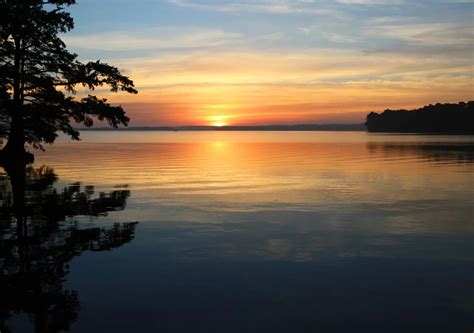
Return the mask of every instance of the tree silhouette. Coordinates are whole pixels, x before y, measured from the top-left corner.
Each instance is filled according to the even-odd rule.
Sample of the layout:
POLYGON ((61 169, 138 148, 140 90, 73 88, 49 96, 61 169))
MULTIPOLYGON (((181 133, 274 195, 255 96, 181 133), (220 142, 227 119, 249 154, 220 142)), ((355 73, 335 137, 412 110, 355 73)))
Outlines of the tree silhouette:
POLYGON ((380 114, 373 112, 367 115, 367 120, 365 124, 369 132, 387 132, 422 133, 445 133, 452 134, 456 133, 467 134, 474 133, 474 101, 470 101, 466 103, 462 102, 455 104, 440 104, 430 105, 414 110, 386 110, 380 114))
POLYGON ((92 92, 96 87, 107 86, 114 92, 123 91, 130 93, 136 93, 133 82, 116 68, 100 61, 84 63, 77 60, 77 55, 68 51, 58 34, 69 32, 75 24, 69 13, 64 10, 69 6, 75 4, 75 0, 0 0, 0 138, 7 138, 7 143, 0 153, 0 159, 6 161, 17 161, 31 162, 33 156, 25 151, 25 142, 41 149, 43 143, 54 143, 58 131, 62 131, 75 140, 79 140, 79 132, 73 128, 74 122, 89 127, 93 126, 94 120, 106 121, 113 127, 127 125, 129 120, 122 107, 109 105, 106 99, 100 99, 92 95, 77 100, 74 96, 79 85, 92 92))
POLYGON ((79 310, 79 299, 76 291, 63 289, 63 283, 69 272, 68 262, 85 251, 100 251, 111 250, 133 240, 136 223, 115 224, 108 228, 81 228, 72 217, 79 215, 99 216, 111 211, 124 209, 130 192, 123 188, 107 193, 102 193, 95 197, 93 186, 84 187, 77 183, 60 190, 53 188, 57 178, 52 169, 47 167, 31 168, 7 168, 8 177, 3 176, 0 181, 0 331, 9 332, 6 322, 12 312, 27 313, 33 321, 36 332, 56 332, 69 329, 72 323, 77 319, 79 310))

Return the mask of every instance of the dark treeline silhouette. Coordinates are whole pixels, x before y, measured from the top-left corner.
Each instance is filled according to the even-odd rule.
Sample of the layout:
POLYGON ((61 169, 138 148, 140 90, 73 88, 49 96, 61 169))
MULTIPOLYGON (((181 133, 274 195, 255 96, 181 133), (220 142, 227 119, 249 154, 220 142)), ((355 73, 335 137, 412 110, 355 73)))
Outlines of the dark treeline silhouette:
POLYGON ((192 126, 150 126, 118 128, 102 127, 78 129, 81 131, 365 131, 365 128, 363 124, 295 124, 293 125, 264 125, 242 126, 223 126, 219 127, 215 126, 198 126, 200 125, 192 126))
POLYGON ((441 104, 429 105, 419 109, 413 110, 386 110, 380 114, 372 112, 367 116, 366 126, 369 132, 390 132, 413 133, 443 133, 447 134, 466 133, 474 133, 474 101, 470 101, 466 103, 462 102, 455 104, 441 104))
POLYGON ((12 332, 6 323, 13 313, 23 313, 30 316, 36 332, 56 332, 68 330, 73 322, 77 319, 79 311, 79 298, 76 291, 64 289, 63 284, 69 272, 69 261, 87 251, 106 251, 119 247, 133 239, 136 223, 116 223, 109 227, 82 228, 74 217, 79 215, 94 216, 104 215, 111 211, 123 210, 130 193, 126 188, 119 188, 109 193, 94 194, 94 188, 76 183, 59 190, 53 186, 59 179, 50 167, 6 168, 7 175, 0 176, 0 329, 1 333, 12 332))

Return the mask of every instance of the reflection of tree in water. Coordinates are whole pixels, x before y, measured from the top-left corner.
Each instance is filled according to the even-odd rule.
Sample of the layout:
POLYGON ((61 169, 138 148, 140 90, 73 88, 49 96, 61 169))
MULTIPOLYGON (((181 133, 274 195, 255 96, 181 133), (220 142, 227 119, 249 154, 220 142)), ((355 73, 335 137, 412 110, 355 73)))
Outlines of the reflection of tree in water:
POLYGON ((418 144, 414 143, 395 143, 397 142, 377 143, 371 142, 366 145, 370 153, 391 155, 396 154, 399 156, 412 156, 416 158, 421 158, 427 161, 437 162, 470 163, 474 163, 474 144, 468 143, 422 143, 418 144))
POLYGON ((100 193, 98 197, 94 197, 94 188, 90 186, 83 187, 78 182, 60 190, 54 188, 57 177, 51 168, 46 167, 36 168, 6 168, 8 175, 0 176, 0 327, 1 333, 10 332, 5 323, 12 313, 28 313, 34 322, 36 332, 56 332, 68 329, 78 315, 79 309, 78 294, 74 291, 64 290, 63 283, 69 271, 68 262, 85 251, 100 251, 111 250, 133 240, 136 223, 115 224, 108 228, 95 228, 81 229, 79 223, 71 218, 78 215, 97 216, 104 215, 110 211, 123 210, 130 192, 123 187, 109 193, 100 193))

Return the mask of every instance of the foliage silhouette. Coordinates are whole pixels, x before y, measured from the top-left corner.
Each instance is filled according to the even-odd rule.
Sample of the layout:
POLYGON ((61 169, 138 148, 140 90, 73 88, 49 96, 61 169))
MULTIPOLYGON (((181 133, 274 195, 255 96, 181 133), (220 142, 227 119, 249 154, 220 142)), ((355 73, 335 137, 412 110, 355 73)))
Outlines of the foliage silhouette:
POLYGON ((93 126, 95 120, 106 121, 113 127, 128 124, 129 119, 121 106, 112 106, 104 99, 91 95, 78 99, 74 98, 78 85, 92 92, 96 87, 109 86, 112 92, 124 91, 130 93, 137 93, 132 80, 121 74, 117 68, 99 61, 84 63, 77 60, 77 55, 68 51, 59 34, 69 32, 75 26, 72 17, 64 10, 69 6, 75 4, 75 0, 0 0, 0 137, 8 140, 6 145, 0 152, 0 160, 9 161, 32 162, 33 156, 25 151, 25 142, 41 149, 44 143, 54 143, 58 131, 62 131, 75 140, 79 140, 79 132, 72 127, 74 123, 81 124, 87 127, 93 126))
POLYGON ((53 170, 47 167, 35 168, 6 168, 8 175, 0 178, 0 292, 0 331, 9 332, 6 322, 13 312, 28 314, 33 320, 36 332, 57 332, 69 329, 72 323, 77 319, 79 310, 79 299, 76 291, 64 290, 63 283, 69 272, 68 263, 75 257, 86 251, 102 251, 111 250, 129 242, 133 239, 136 223, 115 224, 107 228, 83 228, 72 218, 77 215, 99 216, 111 211, 124 209, 130 193, 127 189, 120 188, 110 193, 102 193, 95 199, 94 188, 90 186, 84 187, 79 184, 73 184, 59 191, 53 187, 58 179, 53 170))
POLYGON ((474 133, 474 101, 470 101, 466 103, 462 102, 455 104, 443 104, 429 105, 419 109, 409 111, 405 110, 386 110, 380 114, 372 112, 367 116, 366 126, 369 132, 394 132, 417 133, 474 133))

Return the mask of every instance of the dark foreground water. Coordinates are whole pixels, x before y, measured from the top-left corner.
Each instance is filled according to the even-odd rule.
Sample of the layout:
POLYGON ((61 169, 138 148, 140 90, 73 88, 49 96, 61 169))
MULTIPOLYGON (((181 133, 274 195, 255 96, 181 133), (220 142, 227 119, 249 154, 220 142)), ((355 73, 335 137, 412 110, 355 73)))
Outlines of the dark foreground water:
POLYGON ((37 162, 28 170, 0 170, 0 332, 418 332, 472 332, 474 324, 474 136, 452 136, 370 135, 365 133, 285 132, 272 133, 188 132, 138 132, 116 133, 87 132, 82 143, 62 142, 37 155, 37 162))

